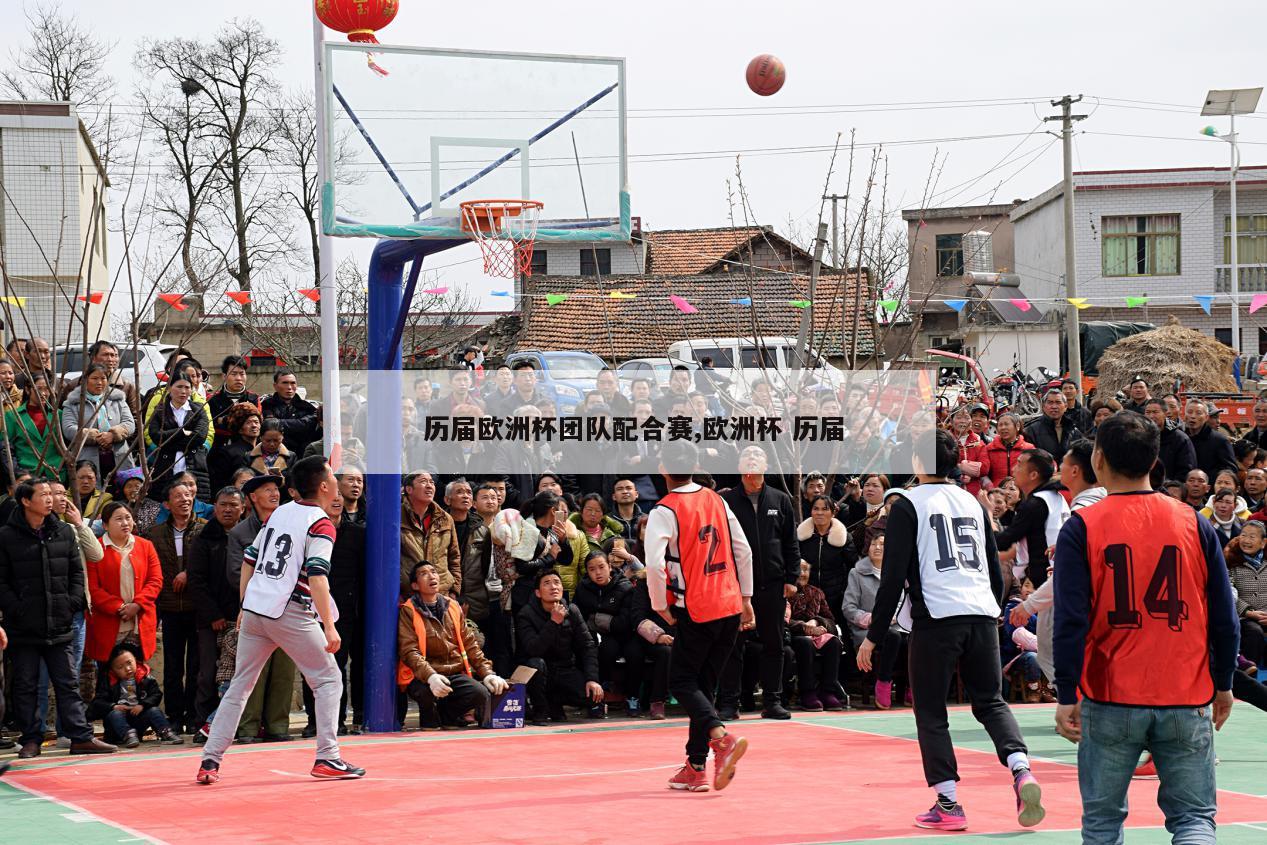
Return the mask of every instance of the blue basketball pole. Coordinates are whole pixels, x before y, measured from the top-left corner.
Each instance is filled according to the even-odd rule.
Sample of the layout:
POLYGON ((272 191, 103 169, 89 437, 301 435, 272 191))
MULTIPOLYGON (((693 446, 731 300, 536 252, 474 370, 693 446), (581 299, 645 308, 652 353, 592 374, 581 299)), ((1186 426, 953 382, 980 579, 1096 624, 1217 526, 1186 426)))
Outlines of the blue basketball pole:
POLYGON ((420 267, 426 256, 465 243, 457 240, 380 240, 374 249, 369 264, 367 348, 368 386, 366 501, 369 505, 366 545, 365 639, 365 728, 372 732, 396 731, 396 699, 397 631, 400 561, 401 448, 402 355, 399 340, 410 303, 403 295, 405 265, 411 262, 420 267))

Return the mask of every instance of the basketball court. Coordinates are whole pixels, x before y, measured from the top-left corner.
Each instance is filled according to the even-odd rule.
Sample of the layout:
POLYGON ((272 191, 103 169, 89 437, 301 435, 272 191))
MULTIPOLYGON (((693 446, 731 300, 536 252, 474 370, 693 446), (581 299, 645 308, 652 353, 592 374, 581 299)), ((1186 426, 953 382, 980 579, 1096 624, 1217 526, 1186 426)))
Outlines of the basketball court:
MULTIPOLYGON (((745 718, 738 728, 752 743, 733 784, 723 793, 681 793, 666 789, 666 780, 680 764, 685 720, 597 722, 575 721, 559 728, 369 736, 346 741, 346 757, 370 771, 361 781, 321 782, 311 779, 312 741, 232 749, 224 763, 224 780, 209 788, 192 782, 200 750, 125 754, 107 758, 47 760, 17 767, 0 784, 0 809, 6 842, 93 845, 124 842, 201 843, 208 840, 248 843, 378 842, 389 841, 547 843, 795 843, 915 842, 948 834, 913 828, 912 817, 932 802, 922 782, 912 712, 798 715, 791 723, 745 718)), ((1013 836, 1037 843, 1077 843, 1080 810, 1073 747, 1053 733, 1051 706, 1015 707, 1044 787, 1045 823, 1031 832, 1017 827, 1007 775, 966 707, 951 711, 970 829, 955 840, 975 844, 1013 836)), ((1267 790, 1260 775, 1267 753, 1260 712, 1241 706, 1219 736, 1219 842, 1258 843, 1267 835, 1267 790)), ((1155 803, 1156 781, 1133 782, 1130 842, 1169 842, 1155 803)))

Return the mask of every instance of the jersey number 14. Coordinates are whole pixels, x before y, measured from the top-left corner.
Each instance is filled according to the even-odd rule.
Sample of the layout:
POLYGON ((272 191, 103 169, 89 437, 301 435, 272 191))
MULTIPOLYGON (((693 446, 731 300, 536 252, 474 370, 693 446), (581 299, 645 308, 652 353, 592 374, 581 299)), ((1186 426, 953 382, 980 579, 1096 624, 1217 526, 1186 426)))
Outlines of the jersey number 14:
MULTIPOLYGON (((1177 632, 1181 630, 1189 614, 1186 602, 1182 600, 1180 572, 1183 558, 1178 547, 1168 544, 1163 550, 1143 597, 1144 608, 1152 618, 1165 619, 1169 628, 1177 632)), ((1133 568, 1134 564, 1131 549, 1125 544, 1113 544, 1105 548, 1104 561, 1113 571, 1114 602, 1107 614, 1109 626, 1116 628, 1140 628, 1143 619, 1135 604, 1133 568)))

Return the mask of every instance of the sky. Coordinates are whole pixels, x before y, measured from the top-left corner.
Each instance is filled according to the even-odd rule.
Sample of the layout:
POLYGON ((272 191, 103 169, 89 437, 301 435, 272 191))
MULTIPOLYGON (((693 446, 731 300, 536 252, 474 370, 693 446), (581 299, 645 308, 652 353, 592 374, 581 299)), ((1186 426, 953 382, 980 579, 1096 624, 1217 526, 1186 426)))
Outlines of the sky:
MULTIPOLYGON (((1203 125, 1226 121, 1199 117, 1200 104, 1209 88, 1253 87, 1267 83, 1262 47, 1267 35, 1267 17, 1260 2, 1046 3, 930 2, 872 3, 645 0, 631 5, 544 1, 467 4, 401 0, 399 16, 379 37, 387 44, 619 56, 627 60, 631 207, 646 229, 730 225, 727 180, 735 175, 737 150, 755 221, 805 237, 815 231, 832 144, 854 130, 859 144, 885 143, 890 207, 920 206, 937 160, 933 205, 961 205, 1030 197, 1054 185, 1061 177, 1060 145, 1041 118, 1057 112, 1048 102, 1066 93, 1084 95, 1074 148, 1075 170, 1227 165, 1227 145, 1197 134, 1203 125), (780 93, 762 98, 747 90, 743 74, 749 59, 765 52, 779 56, 788 78, 780 93)), ((76 15, 103 38, 117 43, 112 67, 122 103, 135 103, 133 57, 138 39, 207 36, 231 16, 255 16, 285 49, 280 75, 286 86, 311 90, 311 2, 304 0, 137 3, 131 0, 62 0, 62 11, 76 15)), ((470 246, 441 255, 445 266, 435 284, 472 292, 487 309, 506 307, 507 300, 486 296, 500 284, 484 279, 470 246)), ((1266 115, 1240 121, 1243 164, 1267 162, 1266 115)), ((860 150, 850 186, 841 159, 828 190, 861 195, 870 149, 860 150)), ((0 31, 0 57, 22 41, 22 30, 12 22, 0 31)), ((368 245, 338 241, 335 258, 368 256, 368 245)))

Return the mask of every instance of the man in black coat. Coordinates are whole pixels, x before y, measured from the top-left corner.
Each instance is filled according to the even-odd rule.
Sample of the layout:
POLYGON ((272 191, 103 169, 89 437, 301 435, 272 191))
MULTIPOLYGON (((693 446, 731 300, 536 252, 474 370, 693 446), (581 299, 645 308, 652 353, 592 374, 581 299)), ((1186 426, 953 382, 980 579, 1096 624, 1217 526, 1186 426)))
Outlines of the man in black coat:
MULTIPOLYGON (((261 397, 247 389, 247 372, 249 368, 249 359, 234 355, 223 359, 221 367, 223 378, 221 388, 208 397, 208 404, 212 415, 216 444, 224 442, 229 436, 226 426, 229 412, 237 403, 248 403, 260 407, 261 397)), ((213 495, 218 491, 212 490, 213 495)))
POLYGON ((206 724, 208 716, 218 705, 216 674, 219 652, 219 640, 225 630, 236 624, 240 608, 240 587, 238 583, 230 583, 227 573, 228 532, 239 524, 244 508, 242 493, 234 488, 225 488, 217 492, 212 517, 192 539, 185 557, 185 565, 191 602, 193 606, 197 636, 198 666, 194 704, 195 722, 200 726, 206 724))
POLYGON ((53 515, 53 492, 48 480, 38 479, 21 483, 13 495, 19 506, 0 530, 0 605, 9 639, 8 653, 13 668, 12 696, 15 719, 22 729, 20 759, 39 756, 44 732, 35 707, 41 661, 53 685, 63 733, 71 739, 71 754, 113 753, 117 748, 96 739, 86 718, 85 706, 78 689, 78 666, 72 666, 73 616, 87 608, 85 577, 73 528, 53 515))
POLYGON ((1070 444, 1083 435, 1066 417, 1067 401, 1063 393, 1058 389, 1051 389, 1046 392, 1043 399, 1043 415, 1025 426, 1024 433, 1026 439, 1036 448, 1041 449, 1050 454, 1058 466, 1070 444))
POLYGON ((1191 440, 1195 451, 1197 467, 1203 470, 1212 482, 1221 469, 1230 469, 1234 471, 1239 469, 1230 439, 1222 432, 1211 426, 1209 409, 1204 401, 1190 398, 1185 405, 1184 416, 1186 432, 1191 440))
POLYGON ((566 721, 563 705, 581 706, 588 705, 590 717, 601 718, 605 714, 596 647, 578 607, 563 600, 562 579, 552 567, 537 573, 534 598, 525 603, 516 616, 516 640, 521 663, 537 670, 527 685, 531 721, 541 723, 547 716, 553 721, 566 721))
MULTIPOLYGON (((784 618, 787 600, 795 594, 800 562, 799 544, 796 535, 797 520, 793 501, 788 494, 766 484, 767 459, 761 446, 749 446, 740 454, 738 467, 742 482, 721 495, 740 523, 753 554, 754 590, 752 600, 762 652, 760 676, 764 699, 762 718, 788 719, 792 716, 781 704, 783 669, 784 618)), ((728 703, 737 700, 742 671, 742 651, 736 648, 723 672, 719 700, 728 703)), ((725 718, 735 718, 728 705, 725 718)))
POLYGON ((1165 479, 1184 482, 1191 470, 1197 467, 1196 453, 1191 440, 1183 430, 1170 422, 1165 416, 1165 404, 1163 400, 1154 398, 1145 402, 1144 415, 1157 426, 1160 432, 1160 448, 1158 460, 1163 466, 1165 479))
POLYGON ((1253 407, 1252 412, 1254 426, 1240 438, 1250 443, 1258 448, 1267 449, 1267 398, 1258 398, 1253 407))
POLYGON ((287 368, 279 368, 273 376, 274 393, 261 401, 261 412, 265 419, 277 419, 280 423, 286 448, 297 455, 303 455, 307 446, 322 436, 320 416, 317 407, 298 396, 298 381, 294 372, 287 368))

